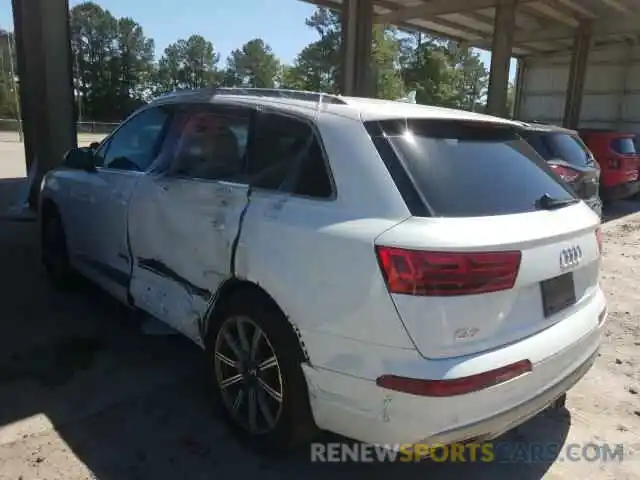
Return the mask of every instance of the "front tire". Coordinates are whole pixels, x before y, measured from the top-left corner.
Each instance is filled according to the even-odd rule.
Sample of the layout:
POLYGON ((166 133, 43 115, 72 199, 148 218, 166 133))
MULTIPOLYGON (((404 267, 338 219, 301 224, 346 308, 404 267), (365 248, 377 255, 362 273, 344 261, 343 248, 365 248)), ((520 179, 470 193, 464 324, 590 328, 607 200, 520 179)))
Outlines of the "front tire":
POLYGON ((287 453, 311 438, 317 430, 314 423, 309 402, 307 385, 303 374, 296 344, 298 340, 281 311, 267 296, 254 292, 240 292, 224 302, 208 334, 208 356, 213 365, 213 388, 214 398, 224 418, 236 435, 260 453, 277 454, 287 453))
POLYGON ((62 289, 68 289, 75 284, 76 276, 70 263, 67 246, 66 237, 62 220, 58 212, 51 208, 49 212, 43 213, 41 224, 41 248, 42 262, 48 277, 54 287, 62 289))

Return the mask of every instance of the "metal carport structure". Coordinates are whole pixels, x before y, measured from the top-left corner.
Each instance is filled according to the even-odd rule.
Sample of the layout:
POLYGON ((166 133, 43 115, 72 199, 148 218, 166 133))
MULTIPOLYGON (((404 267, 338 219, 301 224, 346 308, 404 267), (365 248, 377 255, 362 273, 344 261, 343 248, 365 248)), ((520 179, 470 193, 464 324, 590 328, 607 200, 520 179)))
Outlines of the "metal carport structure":
MULTIPOLYGON (((488 112, 498 115, 505 115, 511 55, 523 62, 530 58, 569 52, 571 56, 565 99, 563 124, 572 128, 578 125, 589 53, 594 44, 621 44, 637 40, 640 34, 640 0, 304 0, 309 3, 341 10, 343 25, 343 71, 341 90, 344 94, 365 96, 374 94, 370 75, 371 31, 373 23, 393 24, 400 27, 449 38, 492 51, 488 97, 488 112)), ((74 99, 68 16, 68 0, 12 0, 18 57, 18 71, 21 82, 21 105, 23 114, 27 168, 35 167, 32 177, 36 186, 42 173, 58 164, 64 152, 76 144, 74 121, 74 99)), ((519 98, 517 94, 516 107, 518 112, 519 98)))

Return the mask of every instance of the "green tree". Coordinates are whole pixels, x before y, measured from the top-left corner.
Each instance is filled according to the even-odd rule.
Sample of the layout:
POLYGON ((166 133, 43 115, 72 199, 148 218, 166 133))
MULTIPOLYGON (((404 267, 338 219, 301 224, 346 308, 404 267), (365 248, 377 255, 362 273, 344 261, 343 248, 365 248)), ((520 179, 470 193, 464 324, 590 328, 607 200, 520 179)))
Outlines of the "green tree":
POLYGON ((440 42, 422 34, 409 34, 403 41, 401 60, 402 65, 401 70, 403 79, 407 90, 416 90, 416 103, 445 106, 456 106, 456 92, 455 88, 456 76, 450 65, 450 60, 446 50, 440 42))
MULTIPOLYGON (((313 14, 306 22, 309 27, 314 29, 319 36, 318 40, 306 46, 297 57, 293 65, 283 72, 283 86, 317 91, 338 92, 341 72, 341 25, 339 13, 325 8, 317 8, 313 14)), ((403 85, 399 70, 400 63, 401 43, 396 36, 395 30, 382 26, 376 25, 372 33, 372 75, 378 96, 385 98, 399 98, 403 92, 403 85)))
POLYGON ((118 118, 112 112, 113 106, 117 101, 117 91, 111 78, 112 70, 109 66, 115 54, 115 45, 117 34, 117 19, 109 12, 101 8, 98 4, 91 2, 85 2, 72 8, 70 12, 71 44, 74 63, 74 76, 78 93, 80 111, 79 116, 95 119, 108 120, 118 118))
POLYGON ((456 106, 457 108, 474 111, 483 109, 483 105, 481 101, 485 96, 488 85, 489 73, 476 51, 466 46, 463 46, 456 42, 450 41, 446 43, 445 47, 448 54, 451 68, 455 71, 456 106))
POLYGON ((337 76, 337 72, 332 64, 327 59, 320 42, 314 42, 304 47, 297 57, 294 63, 283 75, 283 86, 288 88, 313 91, 330 92, 337 92, 338 87, 337 76))
POLYGON ((381 25, 375 25, 372 34, 372 73, 375 84, 375 90, 379 98, 392 99, 398 99, 404 95, 404 83, 400 73, 401 42, 397 37, 395 30, 389 28, 381 25))
POLYGON ((146 37, 141 26, 131 18, 117 18, 94 2, 85 2, 72 8, 70 12, 71 44, 73 57, 75 85, 78 102, 78 116, 95 120, 118 121, 128 114, 142 102, 149 87, 153 70, 153 57, 154 47, 153 40, 146 37))
POLYGON ((13 34, 4 30, 0 29, 0 118, 8 118, 15 119, 18 117, 17 90, 18 86, 15 69, 16 61, 13 34))
POLYGON ((227 62, 227 69, 225 77, 225 83, 240 86, 259 88, 274 88, 280 72, 280 62, 273 53, 271 47, 265 43, 262 39, 253 39, 231 53, 227 62))
POLYGON ((113 78, 117 80, 120 106, 126 110, 120 113, 125 114, 146 99, 153 79, 154 65, 154 41, 145 36, 142 27, 130 18, 120 18, 117 25, 116 54, 112 60, 113 78))
POLYGON ((163 91, 179 89, 192 89, 205 87, 217 83, 219 79, 219 73, 216 67, 220 57, 215 51, 213 44, 200 35, 191 35, 187 40, 181 39, 165 48, 163 57, 159 61, 156 77, 158 90, 163 91))
POLYGON ((173 43, 166 47, 163 55, 159 60, 156 72, 154 85, 155 89, 160 92, 167 91, 172 91, 181 88, 180 74, 182 58, 179 47, 177 43, 173 43))
POLYGON ((296 90, 304 90, 305 88, 303 76, 298 69, 299 67, 296 65, 284 65, 281 70, 279 84, 281 88, 296 90))
POLYGON ((411 33, 404 36, 402 40, 400 62, 402 66, 402 74, 407 90, 416 90, 416 102, 421 103, 470 110, 482 110, 482 100, 485 96, 488 82, 488 73, 478 53, 474 50, 452 41, 444 41, 419 33, 411 33))

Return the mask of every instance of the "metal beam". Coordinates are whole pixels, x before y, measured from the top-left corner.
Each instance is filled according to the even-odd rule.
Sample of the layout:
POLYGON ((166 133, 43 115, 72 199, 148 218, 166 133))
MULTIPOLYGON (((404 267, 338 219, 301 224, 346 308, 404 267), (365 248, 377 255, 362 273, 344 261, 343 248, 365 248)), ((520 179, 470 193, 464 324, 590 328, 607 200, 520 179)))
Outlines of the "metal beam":
POLYGON ((589 22, 584 22, 580 27, 575 34, 572 56, 565 100, 565 107, 563 119, 563 126, 573 129, 579 128, 581 110, 587 71, 589 54, 591 49, 592 37, 592 27, 589 22))
POLYGON ((342 28, 342 67, 340 92, 345 95, 358 96, 375 96, 375 89, 371 72, 371 60, 373 17, 373 0, 343 0, 341 16, 342 28))
POLYGON ((572 15, 560 8, 556 5, 552 5, 548 3, 538 2, 526 6, 527 10, 535 12, 534 15, 540 17, 548 22, 549 20, 566 25, 573 28, 577 28, 579 25, 579 21, 572 15))
POLYGON ((551 0, 553 3, 562 5, 567 8, 574 11, 579 14, 582 18, 594 19, 598 17, 598 15, 578 3, 579 0, 551 0))
POLYGON ((18 73, 20 81, 20 91, 25 139, 25 156, 31 184, 29 203, 33 206, 36 202, 42 175, 59 164, 67 150, 77 145, 74 117, 74 103, 69 24, 68 0, 12 0, 15 33, 17 46, 18 73))
POLYGON ((515 88, 515 95, 513 111, 513 118, 520 119, 521 115, 523 94, 524 92, 524 80, 527 66, 526 59, 522 58, 518 58, 517 63, 516 80, 514 88, 515 88))
MULTIPOLYGON (((618 35, 636 33, 640 30, 640 20, 634 18, 617 16, 613 17, 605 17, 593 22, 592 33, 593 37, 599 37, 613 35, 618 35)), ((515 38, 516 43, 538 42, 562 40, 575 38, 575 29, 564 27, 555 27, 553 28, 543 29, 532 31, 521 31, 516 33, 515 38)))
MULTIPOLYGON (((378 16, 374 21, 377 23, 395 23, 399 21, 437 16, 458 13, 463 13, 476 10, 490 8, 496 6, 496 0, 432 0, 423 4, 409 7, 383 15, 378 16)), ((528 1, 532 0, 523 0, 523 2, 528 1)))
POLYGON ((602 2, 603 3, 609 7, 619 11, 619 12, 627 14, 631 13, 631 9, 628 6, 624 5, 617 0, 601 0, 602 2))
POLYGON ((481 40, 486 39, 491 36, 491 33, 486 31, 455 22, 454 22, 440 18, 433 19, 415 20, 430 26, 431 30, 436 30, 440 28, 444 30, 453 31, 456 36, 465 36, 469 38, 469 40, 479 39, 481 40))
POLYGON ((515 29, 515 20, 516 0, 499 0, 496 6, 495 24, 492 47, 489 84, 487 98, 487 113, 499 116, 508 116, 507 108, 507 99, 508 91, 510 62, 513 49, 513 41, 515 29))
POLYGON ((623 72, 619 79, 620 83, 620 89, 617 96, 617 117, 616 126, 619 130, 622 126, 625 110, 625 106, 627 103, 627 96, 630 89, 629 86, 630 80, 630 74, 632 67, 632 62, 634 45, 630 42, 626 46, 627 53, 625 63, 623 67, 623 72))

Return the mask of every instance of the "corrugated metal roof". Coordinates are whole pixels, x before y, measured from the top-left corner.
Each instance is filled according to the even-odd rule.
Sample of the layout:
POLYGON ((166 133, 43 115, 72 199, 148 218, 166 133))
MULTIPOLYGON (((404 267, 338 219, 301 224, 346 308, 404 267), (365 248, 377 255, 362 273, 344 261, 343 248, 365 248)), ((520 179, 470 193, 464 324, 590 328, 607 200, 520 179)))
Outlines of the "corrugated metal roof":
MULTIPOLYGON (((590 22, 595 42, 604 43, 640 43, 640 14, 636 0, 519 0, 516 10, 516 36, 513 54, 523 56, 537 56, 571 49, 575 29, 583 22, 590 22)), ((496 0, 373 0, 375 21, 383 23, 391 23, 403 28, 461 41, 480 48, 490 49, 493 35, 496 0)), ((337 9, 341 8, 342 0, 302 0, 316 5, 337 9)))

